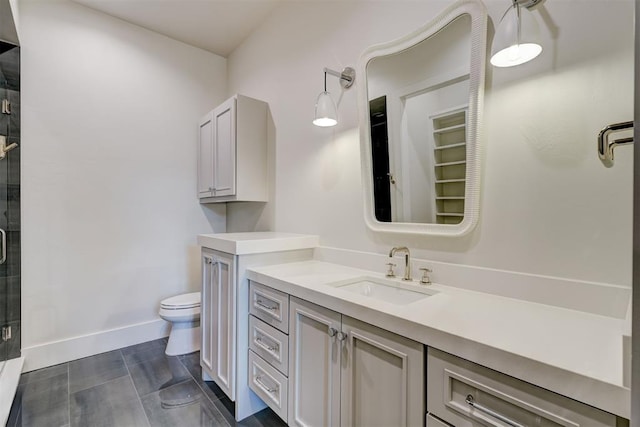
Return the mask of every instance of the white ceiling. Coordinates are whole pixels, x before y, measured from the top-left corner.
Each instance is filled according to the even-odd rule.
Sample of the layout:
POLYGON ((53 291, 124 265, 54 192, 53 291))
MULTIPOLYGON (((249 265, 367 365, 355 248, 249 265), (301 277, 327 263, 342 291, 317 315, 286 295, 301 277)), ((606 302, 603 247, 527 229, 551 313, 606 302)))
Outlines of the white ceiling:
POLYGON ((110 15, 222 56, 227 57, 265 18, 281 0, 73 0, 79 3, 110 15))

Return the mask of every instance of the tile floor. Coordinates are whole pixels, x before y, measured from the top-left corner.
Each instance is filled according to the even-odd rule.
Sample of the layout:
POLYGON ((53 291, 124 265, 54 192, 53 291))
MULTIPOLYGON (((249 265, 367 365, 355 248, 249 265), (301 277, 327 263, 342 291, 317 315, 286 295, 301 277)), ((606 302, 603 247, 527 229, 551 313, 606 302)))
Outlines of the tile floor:
POLYGON ((58 426, 74 427, 79 426, 95 427, 110 426, 126 427, 149 426, 217 426, 278 427, 286 425, 271 410, 266 409, 238 423, 233 419, 234 405, 214 383, 202 381, 198 352, 182 356, 170 357, 164 354, 167 339, 161 339, 22 374, 7 426, 51 427, 58 426))

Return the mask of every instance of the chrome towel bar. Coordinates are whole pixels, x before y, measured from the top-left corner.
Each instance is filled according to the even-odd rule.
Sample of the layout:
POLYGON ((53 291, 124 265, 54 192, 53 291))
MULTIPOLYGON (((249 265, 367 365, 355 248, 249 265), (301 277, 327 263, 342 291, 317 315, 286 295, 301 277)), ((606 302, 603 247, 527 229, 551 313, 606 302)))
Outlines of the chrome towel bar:
POLYGON ((615 147, 619 146, 632 144, 634 141, 633 137, 623 138, 613 140, 609 140, 609 135, 618 132, 630 129, 633 129, 634 123, 633 121, 628 121, 612 124, 607 126, 600 131, 598 138, 598 155, 603 164, 608 168, 613 166, 614 162, 614 156, 613 151, 615 147))

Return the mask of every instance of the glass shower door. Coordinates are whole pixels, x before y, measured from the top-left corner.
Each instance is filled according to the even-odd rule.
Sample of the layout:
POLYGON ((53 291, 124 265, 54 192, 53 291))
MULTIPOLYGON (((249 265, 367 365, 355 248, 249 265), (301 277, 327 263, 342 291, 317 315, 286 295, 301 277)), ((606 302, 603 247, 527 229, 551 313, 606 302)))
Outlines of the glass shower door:
POLYGON ((20 357, 21 296, 20 291, 21 278, 20 271, 20 60, 20 48, 0 42, 0 361, 20 357))

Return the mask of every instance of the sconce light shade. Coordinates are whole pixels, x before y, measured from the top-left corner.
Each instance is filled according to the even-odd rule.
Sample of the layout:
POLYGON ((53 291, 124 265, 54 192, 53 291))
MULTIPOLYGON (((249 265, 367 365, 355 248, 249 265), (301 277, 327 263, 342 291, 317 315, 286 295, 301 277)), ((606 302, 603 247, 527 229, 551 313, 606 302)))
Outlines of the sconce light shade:
POLYGON ((537 23, 532 13, 527 7, 523 7, 515 0, 513 5, 509 7, 503 16, 497 28, 492 45, 490 63, 497 67, 509 67, 519 65, 529 61, 538 56, 542 51, 542 47, 539 41, 539 32, 537 23))
POLYGON ((313 124, 320 127, 331 127, 337 125, 337 108, 327 89, 327 74, 334 76, 339 78, 340 84, 343 90, 349 89, 353 84, 355 80, 355 70, 350 67, 346 67, 341 73, 324 67, 324 91, 318 96, 315 107, 315 117, 313 121, 313 124))
POLYGON ((328 91, 323 91, 318 96, 315 107, 315 119, 313 120, 313 124, 320 127, 329 127, 337 125, 337 110, 335 104, 328 91))

